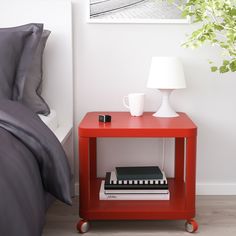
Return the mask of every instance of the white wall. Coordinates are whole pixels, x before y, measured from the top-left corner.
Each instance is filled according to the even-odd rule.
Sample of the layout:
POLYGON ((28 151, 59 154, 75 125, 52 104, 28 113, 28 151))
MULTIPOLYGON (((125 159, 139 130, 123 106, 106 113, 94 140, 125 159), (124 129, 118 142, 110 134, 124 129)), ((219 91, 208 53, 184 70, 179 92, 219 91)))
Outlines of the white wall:
MULTIPOLYGON (((106 110, 115 111, 126 111, 122 104, 122 97, 131 92, 146 92, 146 111, 155 111, 160 103, 160 93, 146 88, 150 60, 152 56, 177 56, 182 59, 187 77, 187 89, 172 92, 171 100, 176 110, 186 112, 198 126, 197 171, 197 190, 199 194, 236 194, 236 95, 234 91, 236 87, 236 74, 220 75, 210 72, 207 59, 219 61, 219 52, 217 48, 205 47, 194 51, 182 48, 180 44, 185 40, 185 35, 193 29, 193 25, 165 24, 90 24, 86 23, 88 0, 73 0, 74 53, 75 79, 75 115, 76 133, 78 124, 87 111, 102 111, 106 110)), ((117 164, 143 163, 154 164, 156 159, 160 165, 161 151, 161 142, 153 139, 147 140, 130 140, 126 142, 121 139, 100 139, 98 147, 98 175, 104 175, 105 171, 112 169, 117 164)), ((168 140, 169 146, 166 150, 167 154, 166 171, 168 175, 173 175, 173 148, 172 141, 168 140)))

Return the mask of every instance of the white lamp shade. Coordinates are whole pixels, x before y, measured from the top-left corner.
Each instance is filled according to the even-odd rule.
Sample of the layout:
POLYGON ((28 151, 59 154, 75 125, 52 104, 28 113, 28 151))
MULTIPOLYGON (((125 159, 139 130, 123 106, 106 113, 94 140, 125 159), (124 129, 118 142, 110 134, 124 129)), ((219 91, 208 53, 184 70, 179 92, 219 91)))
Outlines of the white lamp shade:
POLYGON ((168 89, 178 89, 185 88, 186 86, 185 78, 182 64, 180 60, 178 58, 174 57, 153 57, 152 59, 149 77, 147 84, 148 89, 149 88, 168 89))

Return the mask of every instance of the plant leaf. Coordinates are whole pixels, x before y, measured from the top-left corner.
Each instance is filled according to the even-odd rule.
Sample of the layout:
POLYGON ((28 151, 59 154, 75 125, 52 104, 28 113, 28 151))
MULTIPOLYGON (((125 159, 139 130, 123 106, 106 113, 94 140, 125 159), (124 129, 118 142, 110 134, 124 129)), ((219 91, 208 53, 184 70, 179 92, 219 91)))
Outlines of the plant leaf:
POLYGON ((211 72, 215 72, 219 69, 215 66, 211 67, 211 72))
POLYGON ((229 71, 229 68, 226 66, 221 66, 219 69, 220 73, 225 73, 229 71))
POLYGON ((233 60, 229 65, 231 71, 234 72, 236 71, 236 60, 233 60))

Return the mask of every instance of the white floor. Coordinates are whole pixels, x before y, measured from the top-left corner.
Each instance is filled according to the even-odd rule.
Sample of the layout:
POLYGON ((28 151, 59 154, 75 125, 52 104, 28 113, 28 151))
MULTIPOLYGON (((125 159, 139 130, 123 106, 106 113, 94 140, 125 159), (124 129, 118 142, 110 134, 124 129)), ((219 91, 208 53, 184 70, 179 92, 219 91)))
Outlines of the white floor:
MULTIPOLYGON (((197 199, 197 214, 196 219, 199 224, 199 231, 194 235, 211 236, 236 236, 236 196, 199 196, 197 199)), ((106 221, 100 221, 96 222, 92 222, 90 231, 84 235, 89 236, 101 236, 105 235, 114 236, 126 236, 133 235, 142 236, 158 236, 156 235, 165 236, 178 236, 187 235, 191 236, 192 235, 184 231, 184 221, 124 221, 114 221, 110 222, 106 221)), ((78 220, 78 199, 74 199, 73 207, 69 207, 59 202, 57 202, 52 206, 47 215, 47 221, 43 235, 44 236, 68 236, 79 235, 76 231, 75 226, 78 220)))

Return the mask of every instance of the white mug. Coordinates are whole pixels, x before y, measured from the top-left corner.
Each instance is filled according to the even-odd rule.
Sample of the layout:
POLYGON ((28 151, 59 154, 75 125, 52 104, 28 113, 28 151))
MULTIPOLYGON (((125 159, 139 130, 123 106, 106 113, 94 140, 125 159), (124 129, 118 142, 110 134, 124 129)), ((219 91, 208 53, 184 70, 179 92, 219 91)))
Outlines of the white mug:
POLYGON ((144 100, 145 94, 143 93, 131 93, 127 95, 129 96, 124 96, 123 99, 123 105, 130 110, 131 115, 134 116, 142 116, 144 109, 144 100), (126 99, 128 100, 128 104, 126 103, 126 99))

